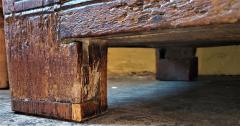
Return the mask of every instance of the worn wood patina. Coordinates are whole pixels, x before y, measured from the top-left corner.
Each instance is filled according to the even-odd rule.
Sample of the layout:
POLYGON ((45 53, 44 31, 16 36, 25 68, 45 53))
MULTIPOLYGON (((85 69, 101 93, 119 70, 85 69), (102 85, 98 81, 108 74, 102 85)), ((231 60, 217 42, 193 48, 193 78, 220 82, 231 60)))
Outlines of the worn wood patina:
MULTIPOLYGON (((182 58, 176 63, 176 59, 180 59, 175 55, 178 51, 171 51, 170 46, 177 46, 180 51, 184 48, 189 48, 193 50, 198 47, 230 45, 240 44, 240 0, 3 0, 5 23, 5 30, 9 71, 9 76, 12 92, 12 107, 13 111, 29 114, 37 115, 75 121, 82 121, 100 114, 106 111, 107 107, 107 47, 152 47, 161 49, 164 48, 176 56, 169 62, 174 66, 183 66, 186 76, 190 73, 195 74, 196 63, 193 56, 186 62, 182 58)), ((171 73, 167 69, 166 73, 171 73)))
POLYGON ((2 9, 2 1, 0 1, 0 11, 1 9, 0 14, 0 89, 3 89, 8 88, 7 70, 7 66, 6 62, 7 64, 6 57, 5 45, 4 30, 4 21, 2 9))

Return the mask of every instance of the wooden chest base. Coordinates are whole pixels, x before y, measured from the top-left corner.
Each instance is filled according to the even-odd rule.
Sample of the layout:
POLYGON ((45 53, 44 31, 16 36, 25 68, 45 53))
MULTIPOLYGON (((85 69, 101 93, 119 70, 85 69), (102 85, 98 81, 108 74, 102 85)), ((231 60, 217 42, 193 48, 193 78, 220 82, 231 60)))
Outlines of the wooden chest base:
POLYGON ((91 101, 84 103, 80 104, 66 103, 57 102, 39 101, 26 101, 16 100, 12 100, 12 110, 16 112, 25 114, 42 116, 43 117, 58 119, 72 121, 81 122, 86 120, 97 116, 102 114, 106 112, 107 108, 107 106, 100 106, 100 104, 99 103, 95 101, 91 101))
MULTIPOLYGON (((90 118, 103 114, 107 109, 107 89, 106 58, 107 50, 105 44, 96 44, 94 41, 86 40, 85 43, 77 44, 76 48, 77 48, 78 59, 76 63, 78 63, 76 73, 73 73, 76 77, 75 81, 70 80, 69 79, 70 83, 64 82, 64 85, 60 85, 60 83, 54 86, 50 84, 44 86, 44 83, 40 83, 40 85, 28 83, 25 85, 22 81, 19 88, 17 85, 19 83, 14 83, 12 89, 12 110, 16 112, 25 114, 34 115, 50 118, 80 122, 84 121, 90 118), (27 86, 30 88, 24 88, 24 86, 27 86)), ((29 81, 33 81, 31 77, 29 81)), ((56 79, 61 79, 60 77, 56 79)))

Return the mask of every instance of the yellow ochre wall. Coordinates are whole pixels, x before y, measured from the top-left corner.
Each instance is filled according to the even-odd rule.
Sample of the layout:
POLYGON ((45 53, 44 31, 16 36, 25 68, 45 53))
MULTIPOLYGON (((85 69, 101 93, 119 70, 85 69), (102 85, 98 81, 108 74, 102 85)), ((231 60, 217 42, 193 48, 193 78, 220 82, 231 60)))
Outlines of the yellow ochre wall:
POLYGON ((198 49, 197 56, 198 54, 199 60, 199 69, 200 74, 207 75, 240 75, 240 46, 229 46, 225 47, 220 47, 208 48, 198 49))
POLYGON ((138 72, 146 72, 144 71, 151 72, 155 72, 155 50, 153 49, 132 48, 131 48, 109 48, 108 52, 108 71, 111 75, 111 73, 118 74, 126 74, 138 72))
MULTIPOLYGON (((108 72, 111 74, 121 74, 142 73, 155 73, 155 64, 156 60, 155 59, 155 49, 130 48, 110 48, 109 50, 108 63, 108 72)), ((197 52, 197 54, 199 58, 199 74, 202 75, 240 75, 240 46, 226 46, 224 47, 199 48, 197 52)))

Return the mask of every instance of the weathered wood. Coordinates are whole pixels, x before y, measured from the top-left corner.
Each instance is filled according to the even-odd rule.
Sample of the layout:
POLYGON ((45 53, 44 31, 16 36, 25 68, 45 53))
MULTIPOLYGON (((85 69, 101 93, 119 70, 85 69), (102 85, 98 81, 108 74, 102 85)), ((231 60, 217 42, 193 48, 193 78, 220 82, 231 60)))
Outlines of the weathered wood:
POLYGON ((87 39, 82 42, 67 44, 58 43, 57 36, 57 22, 58 17, 57 13, 53 13, 49 14, 42 14, 25 17, 20 17, 6 21, 5 27, 6 31, 7 52, 12 96, 13 111, 30 114, 39 115, 56 118, 77 121, 82 121, 99 114, 105 111, 107 107, 106 93, 106 85, 107 73, 106 75, 107 48, 105 42, 99 42, 96 40, 87 39))
MULTIPOLYGON (((2 11, 1 11, 0 12, 0 89, 3 88, 8 88, 8 84, 7 71, 6 56, 5 45, 4 30, 4 22, 3 15, 2 11)), ((0 10, 3 10, 2 9, 2 5, 1 7, 2 2, 0 0, 0 10)))
POLYGON ((70 9, 64 10, 59 11, 60 19, 60 38, 82 37, 89 36, 96 36, 105 35, 128 32, 138 32, 149 31, 155 29, 160 29, 179 28, 199 26, 215 24, 219 24, 238 23, 240 18, 240 1, 236 0, 235 1, 229 0, 190 0, 170 0, 126 0, 116 1, 111 0, 108 2, 103 2, 101 1, 97 4, 77 5, 79 6, 70 9))
POLYGON ((78 1, 72 0, 22 0, 15 2, 11 0, 9 1, 5 1, 5 5, 12 6, 9 12, 6 11, 10 9, 5 8, 6 17, 19 16, 25 16, 34 14, 58 12, 59 18, 58 24, 59 28, 58 40, 73 38, 95 37, 104 35, 106 37, 99 37, 102 39, 107 39, 109 44, 107 45, 114 47, 154 47, 171 46, 177 44, 180 46, 193 46, 197 47, 231 45, 236 45, 240 43, 239 40, 240 37, 239 32, 240 27, 239 23, 240 15, 240 1, 224 0, 207 0, 203 1, 197 0, 178 0, 169 1, 161 0, 156 0, 152 1, 146 0, 124 0, 120 1, 106 0, 82 0, 78 1), (37 8, 42 7, 42 10, 37 8), (28 9, 35 9, 33 11, 28 9), (118 34, 113 36, 112 34, 118 34))
POLYGON ((145 32, 137 33, 132 33, 124 34, 112 35, 101 37, 97 37, 95 38, 107 40, 108 42, 108 46, 111 47, 145 47, 149 48, 164 47, 181 46, 186 47, 213 47, 220 46, 235 45, 239 45, 240 43, 240 24, 222 24, 220 25, 203 26, 191 27, 182 28, 170 29, 158 30, 149 32, 145 32))
POLYGON ((157 49, 156 52, 156 69, 157 67, 156 77, 158 80, 173 81, 180 81, 178 80, 185 81, 191 81, 196 79, 198 75, 198 59, 195 54, 196 53, 196 49, 195 48, 179 47, 168 47, 170 48, 165 48, 157 49))
POLYGON ((59 0, 4 0, 3 2, 4 8, 4 12, 5 14, 9 14, 15 12, 19 12, 32 9, 44 7, 50 5, 56 4, 57 3, 61 1, 59 0))

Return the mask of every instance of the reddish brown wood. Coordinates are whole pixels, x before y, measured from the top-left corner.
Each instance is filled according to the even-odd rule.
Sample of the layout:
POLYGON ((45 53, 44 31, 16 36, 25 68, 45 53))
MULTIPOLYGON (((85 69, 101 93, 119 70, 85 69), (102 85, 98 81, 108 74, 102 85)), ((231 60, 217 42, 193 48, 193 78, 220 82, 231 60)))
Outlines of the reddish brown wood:
POLYGON ((240 18, 240 1, 238 0, 181 0, 120 0, 122 1, 115 0, 111 0, 108 2, 99 2, 99 4, 84 5, 84 8, 81 4, 69 10, 63 10, 59 12, 60 18, 60 38, 79 37, 92 36, 107 35, 116 33, 131 32, 140 32, 153 30, 158 29, 180 28, 206 25, 219 24, 234 23, 238 23, 240 18))
POLYGON ((51 5, 56 4, 60 2, 60 0, 5 0, 3 1, 4 9, 5 14, 9 14, 13 12, 19 12, 32 9, 39 8, 51 5))
POLYGON ((6 29, 7 51, 11 88, 13 103, 13 110, 17 112, 24 112, 22 113, 41 115, 62 119, 78 121, 82 121, 86 119, 99 114, 105 111, 107 107, 106 93, 106 78, 107 80, 106 72, 107 50, 105 42, 99 42, 96 40, 87 39, 77 43, 75 42, 67 44, 58 43, 57 38, 57 16, 56 12, 51 14, 43 14, 25 17, 21 17, 9 20, 5 23, 6 29), (87 107, 83 106, 91 101, 95 101, 93 105, 87 107), (51 108, 55 106, 58 110, 45 108, 49 106, 51 108), (78 111, 83 113, 72 113, 78 111), (79 108, 74 106, 79 105, 79 108), (67 115, 62 115, 63 112, 67 115))
POLYGON ((157 67, 156 77, 158 80, 173 81, 179 81, 177 80, 186 81, 191 81, 196 79, 198 75, 198 59, 195 54, 195 52, 196 52, 194 48, 188 48, 178 47, 176 48, 167 48, 157 49, 156 58, 156 69, 157 67))
POLYGON ((8 86, 7 70, 6 58, 5 45, 4 30, 4 22, 2 10, 2 3, 0 0, 0 11, 1 9, 0 14, 0 89, 5 88, 9 87, 8 86))
POLYGON ((240 16, 239 13, 240 3, 239 1, 225 0, 207 0, 203 1, 197 0, 181 0, 179 1, 175 0, 171 1, 159 0, 124 0, 120 1, 106 0, 83 0, 79 1, 73 0, 22 0, 18 1, 12 0, 4 0, 6 18, 7 17, 11 17, 13 13, 16 17, 21 16, 26 16, 36 14, 57 12, 59 16, 58 23, 59 32, 58 36, 59 40, 78 37, 84 37, 108 35, 107 39, 109 40, 110 46, 121 46, 132 46, 136 47, 140 46, 144 47, 148 47, 177 44, 188 46, 217 46, 239 44, 240 32, 238 29, 240 28, 239 21, 240 16), (127 34, 132 37, 128 43, 126 40, 125 35, 121 33, 131 33, 127 34), (117 34, 119 38, 113 37, 112 34, 117 34), (234 27, 233 32, 228 30, 234 27), (208 36, 203 33, 209 32, 208 36), (141 40, 137 39, 140 35, 141 40), (148 36, 142 37, 143 34, 148 36), (157 35, 157 38, 155 33, 159 33, 157 35), (226 25, 228 24, 234 24, 232 25, 226 25))

